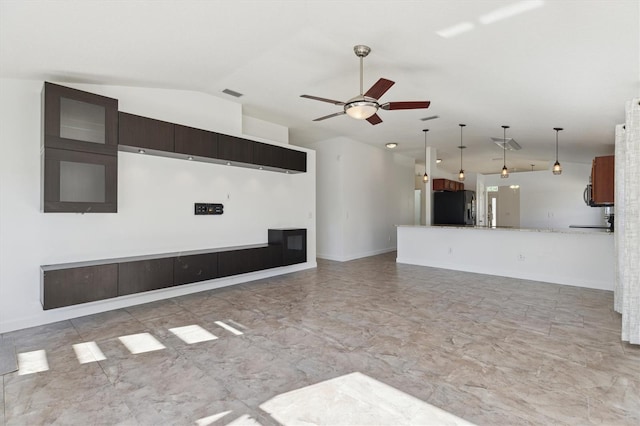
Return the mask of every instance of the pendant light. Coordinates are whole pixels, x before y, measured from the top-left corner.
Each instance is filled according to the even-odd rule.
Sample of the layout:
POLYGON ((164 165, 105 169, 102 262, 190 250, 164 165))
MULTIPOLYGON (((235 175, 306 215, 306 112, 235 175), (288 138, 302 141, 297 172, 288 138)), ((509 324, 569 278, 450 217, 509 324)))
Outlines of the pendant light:
POLYGON ((463 181, 465 180, 465 176, 462 164, 462 150, 466 148, 463 144, 463 137, 462 132, 463 134, 463 127, 467 126, 465 124, 459 124, 461 131, 461 138, 460 146, 458 147, 460 150, 460 169, 459 173, 458 178, 459 181, 463 181))
POLYGON ((501 173, 501 178, 508 178, 509 176, 508 170, 506 166, 506 146, 507 142, 506 135, 506 129, 510 127, 508 126, 505 125, 501 126, 503 129, 503 167, 501 173))
POLYGON ((562 172, 562 168, 558 160, 558 135, 559 131, 563 130, 563 128, 553 128, 556 132, 556 160, 553 166, 552 170, 554 175, 560 175, 562 172))
POLYGON ((424 183, 426 183, 430 180, 429 179, 427 172, 426 173, 427 167, 427 133, 429 130, 430 129, 425 129, 423 130, 425 137, 425 172, 422 179, 424 183))

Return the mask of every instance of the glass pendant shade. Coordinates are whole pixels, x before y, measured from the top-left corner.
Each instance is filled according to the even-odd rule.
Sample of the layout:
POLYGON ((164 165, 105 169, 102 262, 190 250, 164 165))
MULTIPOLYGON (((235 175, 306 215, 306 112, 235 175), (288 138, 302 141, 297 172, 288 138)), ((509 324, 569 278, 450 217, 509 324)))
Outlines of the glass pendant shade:
POLYGON ((559 131, 563 130, 563 128, 553 128, 556 132, 556 160, 553 166, 552 171, 554 175, 560 175, 562 172, 562 168, 558 160, 558 135, 559 131))
POLYGON ((508 178, 509 176, 508 170, 506 166, 505 165, 502 169, 501 174, 501 178, 508 178))
POLYGON ((429 178, 426 172, 425 172, 422 179, 425 183, 429 181, 429 178))
POLYGON ((459 172, 458 179, 460 181, 464 181, 465 179, 464 169, 463 171, 462 168, 459 172))

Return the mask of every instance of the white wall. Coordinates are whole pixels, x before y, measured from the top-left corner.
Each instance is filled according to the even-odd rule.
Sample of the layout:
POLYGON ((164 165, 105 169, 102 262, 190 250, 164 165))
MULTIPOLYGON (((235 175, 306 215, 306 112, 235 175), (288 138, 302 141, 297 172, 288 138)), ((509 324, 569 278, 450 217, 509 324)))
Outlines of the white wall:
POLYGON ((407 227, 398 227, 398 251, 397 262, 508 277, 606 290, 613 290, 615 274, 614 265, 614 235, 605 231, 543 231, 482 228, 434 227, 407 227))
POLYGON ((583 192, 587 184, 591 170, 591 165, 562 162, 563 171, 561 175, 556 176, 550 171, 540 171, 511 173, 507 179, 502 179, 499 174, 485 176, 485 187, 492 186, 520 185, 520 227, 527 228, 556 229, 567 229, 571 224, 584 225, 606 225, 603 218, 604 212, 603 208, 595 208, 587 206, 583 200, 583 192))
MULTIPOLYGON (((118 214, 41 213, 40 206, 41 81, 29 81, 0 79, 0 143, 3 153, 0 157, 0 332, 46 323, 281 273, 315 266, 315 152, 295 147, 307 152, 307 174, 285 174, 122 152, 118 152, 118 214), (40 265, 267 242, 267 228, 302 227, 308 230, 308 262, 304 264, 153 292, 52 310, 43 311, 40 302, 40 265), (223 216, 193 216, 193 202, 221 202, 225 207, 223 216)), ((238 135, 242 133, 242 114, 238 104, 194 92, 134 88, 128 87, 73 85, 92 92, 119 98, 121 107, 125 111, 219 132, 238 135)))
POLYGON ((289 144, 289 136, 288 127, 282 126, 249 116, 243 114, 242 123, 242 132, 244 136, 248 138, 255 137, 264 138, 274 142, 278 142, 284 144, 289 144))
POLYGON ((317 152, 318 172, 317 178, 318 246, 318 257, 342 261, 354 259, 395 250, 396 246, 396 224, 413 224, 414 204, 414 163, 413 159, 343 137, 321 141, 313 145, 317 152))

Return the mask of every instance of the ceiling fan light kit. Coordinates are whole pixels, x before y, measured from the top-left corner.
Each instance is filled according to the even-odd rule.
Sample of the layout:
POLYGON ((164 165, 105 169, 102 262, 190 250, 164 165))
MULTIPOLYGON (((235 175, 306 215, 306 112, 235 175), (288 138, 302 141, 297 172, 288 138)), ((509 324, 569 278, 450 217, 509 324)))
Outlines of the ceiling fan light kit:
POLYGON ((395 83, 389 79, 380 78, 365 94, 363 91, 363 60, 371 51, 370 47, 363 45, 355 45, 354 52, 360 60, 360 94, 345 102, 308 95, 300 95, 304 98, 330 103, 343 107, 343 111, 327 115, 313 120, 314 121, 319 121, 345 114, 355 119, 362 120, 367 120, 370 124, 374 125, 382 123, 382 119, 377 115, 378 110, 424 109, 429 107, 431 101, 412 101, 379 103, 380 97, 386 93, 395 83))

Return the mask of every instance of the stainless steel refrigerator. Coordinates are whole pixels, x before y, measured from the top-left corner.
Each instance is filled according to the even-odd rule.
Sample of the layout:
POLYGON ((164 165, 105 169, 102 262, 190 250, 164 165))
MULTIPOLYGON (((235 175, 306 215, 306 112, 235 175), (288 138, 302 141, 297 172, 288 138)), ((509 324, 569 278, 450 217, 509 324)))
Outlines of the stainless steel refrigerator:
POLYGON ((434 193, 434 225, 475 225, 475 191, 465 190, 464 191, 448 192, 446 191, 434 193))

